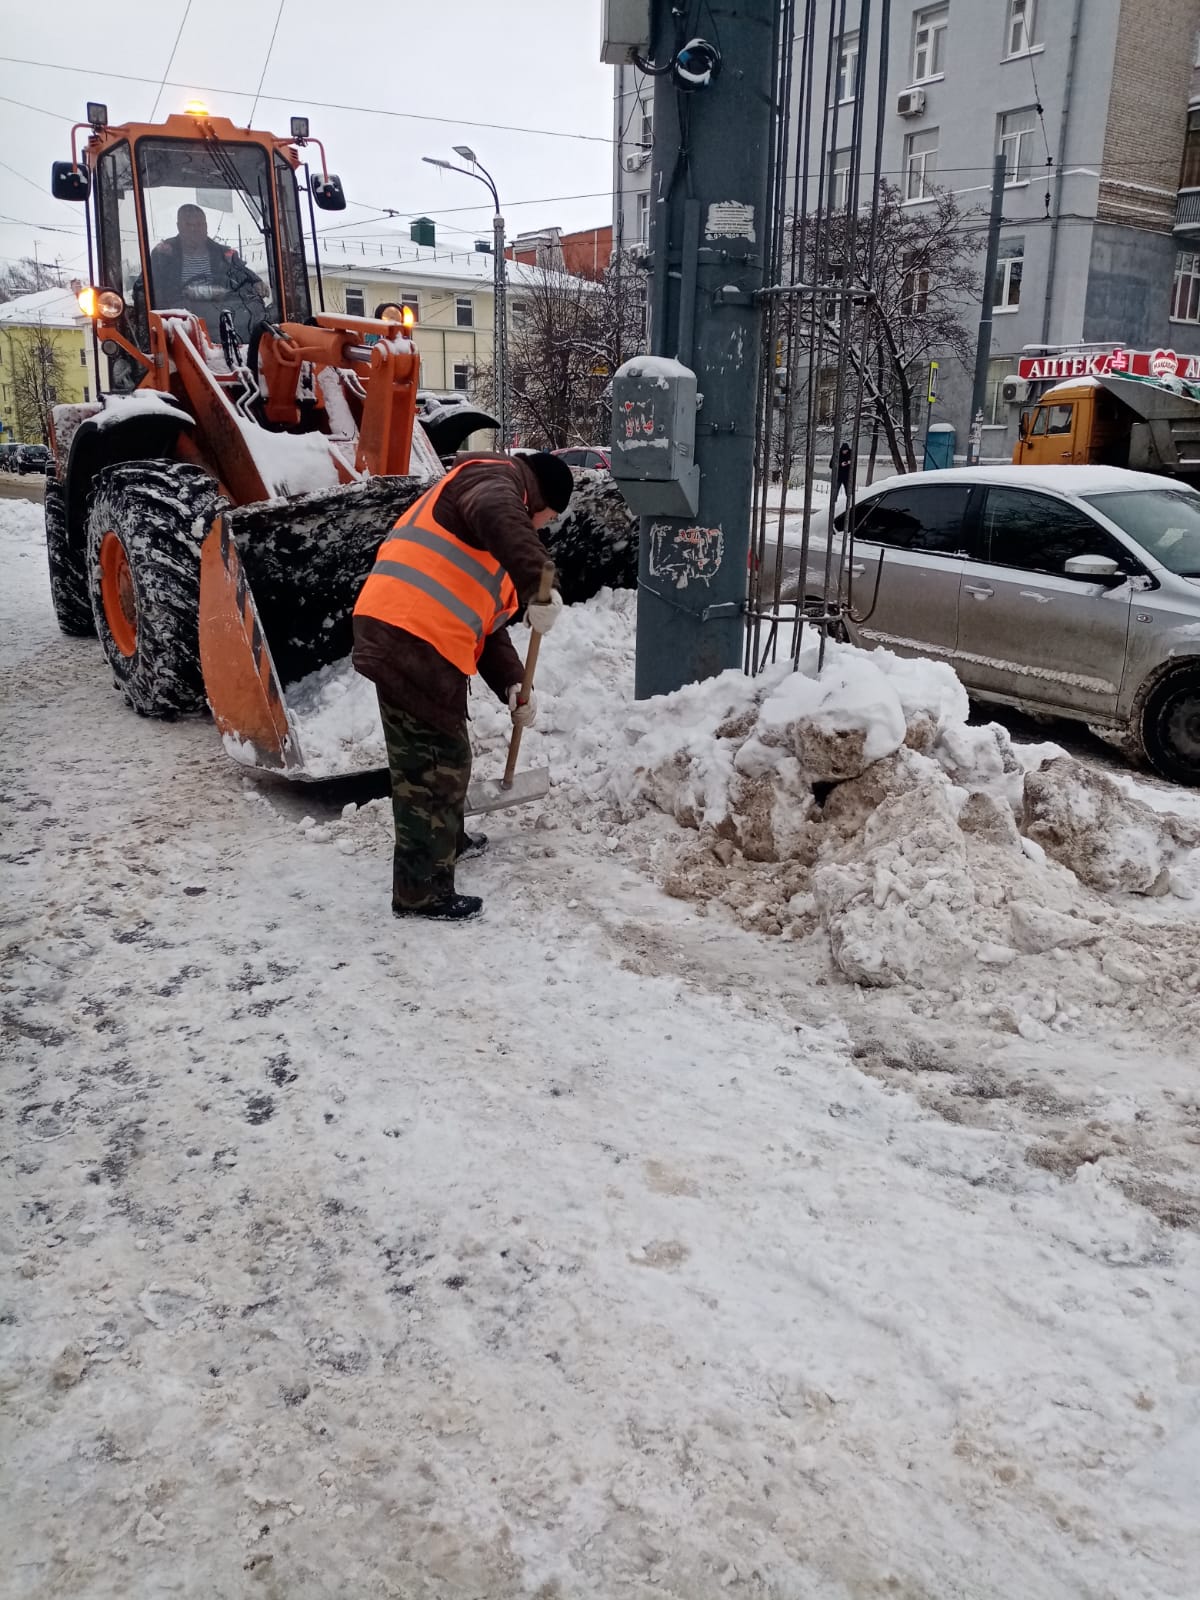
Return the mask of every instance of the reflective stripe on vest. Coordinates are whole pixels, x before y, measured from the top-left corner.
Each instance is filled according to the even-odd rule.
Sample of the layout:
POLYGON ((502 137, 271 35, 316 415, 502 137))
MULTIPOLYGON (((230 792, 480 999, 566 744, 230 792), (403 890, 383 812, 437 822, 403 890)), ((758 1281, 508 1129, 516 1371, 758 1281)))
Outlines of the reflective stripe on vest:
POLYGON ((422 638, 467 676, 474 675, 487 637, 508 622, 518 609, 517 591, 505 569, 488 552, 472 547, 436 522, 433 510, 449 481, 473 462, 455 468, 407 509, 379 550, 374 567, 357 599, 355 615, 372 617, 422 638))

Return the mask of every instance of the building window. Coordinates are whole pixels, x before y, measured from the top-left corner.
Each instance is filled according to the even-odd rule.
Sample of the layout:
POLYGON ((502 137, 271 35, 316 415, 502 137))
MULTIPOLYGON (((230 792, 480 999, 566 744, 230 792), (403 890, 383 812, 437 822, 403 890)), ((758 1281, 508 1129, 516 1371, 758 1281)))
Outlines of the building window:
POLYGON ((469 365, 466 361, 453 363, 453 387, 455 391, 466 391, 468 387, 469 365))
POLYGON ((414 323, 419 323, 421 319, 420 295, 417 290, 401 289, 401 305, 412 311, 414 323))
POLYGON ((904 155, 905 181, 905 199, 910 202, 919 201, 929 197, 936 171, 939 131, 936 127, 908 135, 905 140, 904 155))
POLYGON ((1000 242, 993 292, 993 311, 1013 311, 1019 306, 1023 272, 1024 238, 1019 237, 1000 242))
POLYGON ((1188 114, 1183 157, 1179 185, 1181 189, 1200 188, 1200 106, 1189 110, 1188 114))
POLYGON ((856 33, 842 37, 838 56, 836 90, 836 98, 839 103, 854 101, 859 49, 859 37, 856 33))
POLYGON ((832 425, 835 419, 835 409, 837 385, 837 374, 835 369, 822 369, 816 376, 817 393, 816 406, 816 418, 818 426, 826 427, 832 425))
POLYGON ((345 310, 347 316, 362 317, 366 316, 365 307, 365 289, 347 286, 345 292, 345 310))
POLYGON ((1034 48, 1037 42, 1037 0, 1009 0, 1006 36, 1006 55, 1013 56, 1028 52, 1034 48))
POLYGON ((458 296, 455 303, 456 325, 461 328, 469 328, 474 326, 473 299, 469 296, 458 296))
POLYGON ((929 266, 919 264, 913 254, 907 254, 902 261, 904 273, 901 289, 901 313, 906 316, 918 316, 924 314, 927 310, 930 281, 929 266))
POLYGON ((914 36, 912 80, 914 84, 941 76, 944 72, 945 43, 948 24, 948 7, 943 5, 933 9, 916 13, 914 19, 914 36))
POLYGON ((87 353, 86 348, 81 348, 79 353, 80 355, 80 365, 86 369, 87 364, 87 353))
POLYGON ((637 214, 637 241, 643 245, 649 245, 649 197, 648 192, 641 192, 636 196, 637 214))
POLYGON ((90 403, 90 388, 86 384, 83 388, 83 401, 85 404, 90 403))
POLYGON ((849 184, 851 161, 851 152, 848 148, 834 152, 832 163, 829 187, 829 209, 833 212, 843 211, 846 207, 849 193, 849 184))
POLYGON ((639 145, 642 150, 650 150, 653 142, 653 104, 651 100, 642 98, 640 102, 640 120, 639 145))
POLYGON ((523 301, 515 300, 509 302, 511 316, 514 323, 523 322, 527 315, 527 304, 523 301))
POLYGON ((1170 316, 1172 320, 1200 323, 1200 253, 1184 253, 1176 257, 1170 316))
POLYGON ((1005 183, 1010 186, 1027 183, 1030 177, 1037 120, 1036 108, 1032 107, 1003 114, 999 120, 998 154, 1005 156, 1005 183))

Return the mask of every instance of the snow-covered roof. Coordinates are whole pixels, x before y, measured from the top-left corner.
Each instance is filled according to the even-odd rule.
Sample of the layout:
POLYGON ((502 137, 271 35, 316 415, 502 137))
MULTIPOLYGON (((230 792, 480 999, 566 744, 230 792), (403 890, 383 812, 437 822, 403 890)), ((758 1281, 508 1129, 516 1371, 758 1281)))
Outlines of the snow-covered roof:
MULTIPOLYGON (((1085 495, 1125 489, 1161 489, 1168 484, 1161 476, 1112 467, 1087 465, 1043 466, 1000 465, 996 466, 949 468, 892 477, 872 483, 868 492, 872 497, 883 490, 929 484, 952 484, 975 483, 1051 490, 1069 495, 1085 495)), ((1186 488, 1174 480, 1169 481, 1171 488, 1186 488)))
POLYGON ((74 294, 69 289, 51 288, 19 296, 0 305, 0 323, 22 326, 38 324, 51 327, 68 328, 81 326, 85 319, 74 294))
MULTIPOLYGON (((419 286, 424 283, 468 287, 491 287, 494 280, 494 257, 489 253, 444 249, 431 250, 414 246, 383 256, 336 255, 322 246, 322 276, 343 279, 399 278, 407 285, 419 286)), ((562 274, 550 274, 545 270, 509 260, 507 264, 507 281, 511 290, 543 284, 550 278, 561 277, 563 283, 577 283, 581 280, 562 274)))

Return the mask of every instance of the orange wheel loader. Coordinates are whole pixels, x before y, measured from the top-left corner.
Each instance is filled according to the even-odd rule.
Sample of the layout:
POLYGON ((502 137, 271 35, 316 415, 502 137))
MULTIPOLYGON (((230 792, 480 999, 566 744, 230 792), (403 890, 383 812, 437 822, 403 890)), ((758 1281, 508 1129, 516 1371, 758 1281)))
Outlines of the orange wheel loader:
POLYGON ((353 603, 379 546, 399 512, 443 471, 439 458, 493 418, 459 410, 448 419, 455 437, 431 438, 418 420, 419 359, 402 305, 382 305, 372 318, 312 312, 301 203, 306 188, 315 251, 315 207, 343 210, 345 197, 305 119, 294 118, 289 139, 242 129, 196 105, 158 125, 109 126, 106 107, 89 103, 87 120, 72 130, 72 160, 53 164, 52 194, 86 206, 90 284, 80 291, 108 386, 95 404, 55 407, 52 419, 54 464, 44 499, 51 593, 59 626, 67 635, 98 635, 117 684, 136 712, 164 717, 209 707, 230 753, 243 763, 295 778, 307 778, 299 727, 288 713, 287 688, 349 654, 353 603), (303 160, 310 142, 320 151, 320 170, 303 160))

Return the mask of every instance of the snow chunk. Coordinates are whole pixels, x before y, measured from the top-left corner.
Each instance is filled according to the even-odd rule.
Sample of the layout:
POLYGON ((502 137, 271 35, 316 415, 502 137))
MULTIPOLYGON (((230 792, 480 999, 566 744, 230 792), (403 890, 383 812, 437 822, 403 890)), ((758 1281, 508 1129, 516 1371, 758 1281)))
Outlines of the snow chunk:
POLYGON ((1023 832, 1093 889, 1148 894, 1162 891, 1166 871, 1175 852, 1174 841, 1160 816, 1141 800, 1125 794, 1112 779, 1067 757, 1059 757, 1025 778, 1023 832))

